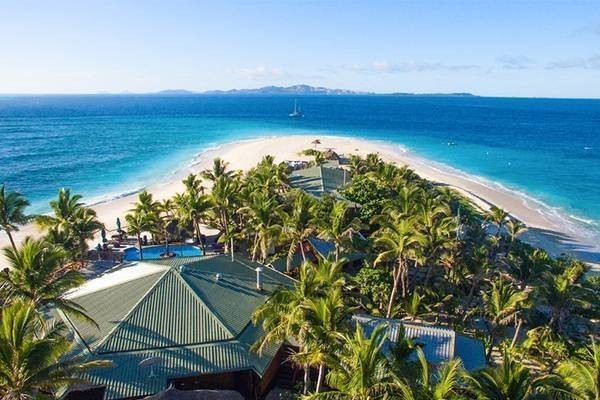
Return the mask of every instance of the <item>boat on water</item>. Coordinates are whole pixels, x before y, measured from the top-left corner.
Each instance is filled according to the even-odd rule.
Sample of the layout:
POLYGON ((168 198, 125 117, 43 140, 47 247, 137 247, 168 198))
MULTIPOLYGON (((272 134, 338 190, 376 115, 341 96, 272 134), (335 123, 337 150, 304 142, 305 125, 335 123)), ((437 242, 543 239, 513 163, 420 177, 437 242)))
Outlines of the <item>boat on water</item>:
POLYGON ((295 100, 293 112, 289 114, 289 117, 295 118, 302 117, 303 115, 300 110, 297 106, 297 101, 295 100))

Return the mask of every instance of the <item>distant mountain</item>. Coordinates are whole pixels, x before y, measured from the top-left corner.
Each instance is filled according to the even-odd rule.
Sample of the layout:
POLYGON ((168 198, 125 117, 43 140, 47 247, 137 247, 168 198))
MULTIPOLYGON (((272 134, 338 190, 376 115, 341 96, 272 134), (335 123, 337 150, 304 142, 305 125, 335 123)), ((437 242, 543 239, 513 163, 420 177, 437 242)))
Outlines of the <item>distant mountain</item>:
POLYGON ((359 95, 374 94, 367 92, 362 92, 343 89, 333 89, 322 87, 315 87, 307 85, 294 85, 286 87, 276 86, 269 86, 253 89, 242 89, 220 90, 216 90, 203 92, 203 94, 256 94, 271 95, 284 94, 307 95, 359 95))
POLYGON ((192 94, 196 94, 196 92, 191 91, 183 89, 166 89, 168 90, 163 90, 155 93, 155 94, 168 95, 175 95, 192 94))
POLYGON ((410 93, 398 92, 381 94, 372 92, 356 91, 344 89, 334 89, 323 87, 316 87, 303 84, 284 87, 280 86, 267 86, 259 88, 248 89, 213 90, 202 92, 197 92, 181 89, 170 89, 152 93, 158 95, 190 95, 194 94, 211 95, 377 95, 400 96, 442 96, 465 97, 475 96, 473 94, 460 92, 458 93, 410 93))

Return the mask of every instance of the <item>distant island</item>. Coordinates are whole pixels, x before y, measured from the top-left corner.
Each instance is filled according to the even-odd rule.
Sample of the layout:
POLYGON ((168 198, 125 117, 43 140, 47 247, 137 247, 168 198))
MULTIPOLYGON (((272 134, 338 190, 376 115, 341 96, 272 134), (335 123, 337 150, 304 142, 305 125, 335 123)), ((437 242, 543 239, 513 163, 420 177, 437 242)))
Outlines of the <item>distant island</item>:
POLYGON ((205 95, 377 95, 400 96, 434 96, 465 97, 476 97, 473 94, 464 92, 452 93, 409 93, 403 92, 381 93, 358 91, 343 89, 335 89, 323 87, 316 87, 304 84, 282 87, 284 86, 267 86, 259 88, 247 89, 213 90, 201 92, 196 92, 183 89, 169 89, 149 94, 164 95, 196 95, 200 94, 205 95))

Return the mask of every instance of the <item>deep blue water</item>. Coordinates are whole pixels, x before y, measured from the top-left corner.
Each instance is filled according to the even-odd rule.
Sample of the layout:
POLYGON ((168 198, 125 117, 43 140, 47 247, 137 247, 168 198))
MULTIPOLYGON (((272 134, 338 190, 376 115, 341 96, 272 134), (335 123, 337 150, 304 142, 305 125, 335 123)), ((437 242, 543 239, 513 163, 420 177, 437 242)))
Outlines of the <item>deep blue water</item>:
POLYGON ((32 211, 43 211, 60 186, 70 187, 90 199, 136 190, 153 181, 168 179, 175 170, 183 168, 202 150, 226 141, 278 134, 319 134, 346 135, 401 144, 417 154, 524 192, 572 216, 588 221, 592 229, 600 220, 600 100, 529 99, 461 97, 321 96, 307 96, 297 98, 306 117, 294 120, 287 117, 295 98, 283 96, 147 96, 135 95, 97 96, 0 96, 0 182, 19 190, 32 200, 32 211))

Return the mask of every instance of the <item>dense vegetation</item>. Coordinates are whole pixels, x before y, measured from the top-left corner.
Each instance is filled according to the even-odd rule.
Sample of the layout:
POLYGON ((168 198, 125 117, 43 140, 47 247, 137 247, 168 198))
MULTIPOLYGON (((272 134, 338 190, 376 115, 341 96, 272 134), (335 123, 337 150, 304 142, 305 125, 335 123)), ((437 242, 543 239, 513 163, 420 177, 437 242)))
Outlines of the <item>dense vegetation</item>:
MULTIPOLYGON (((585 279, 586 265, 569 257, 554 258, 518 240, 526 228, 498 207, 483 214, 452 189, 422 179, 409 169, 384 162, 374 153, 365 158, 351 157, 348 166, 353 180, 336 195, 315 198, 289 185, 290 168, 268 156, 246 173, 230 170, 224 161, 216 158, 212 168, 184 179, 185 192, 158 202, 145 190, 125 219, 127 233, 137 237, 141 251, 143 235, 167 245, 170 241, 194 238, 204 247, 203 226, 217 229, 225 252, 242 252, 262 264, 285 258, 288 273, 297 278, 293 288, 280 288, 254 315, 255 323, 263 325, 265 335, 255 344, 256 350, 292 337, 299 347, 289 358, 304 371, 304 384, 298 396, 361 399, 396 397, 400 399, 519 399, 552 398, 600 399, 600 348, 595 342, 600 302, 599 280, 585 279), (442 325, 482 338, 491 367, 471 374, 464 371, 459 360, 436 366, 427 365, 419 347, 407 337, 385 352, 386 330, 377 328, 369 337, 349 320, 355 312, 442 325), (294 269, 292 257, 298 249, 304 261, 308 259, 301 242, 313 235, 332 242, 335 250, 328 260, 294 269), (364 252, 365 264, 357 270, 343 271, 344 255, 352 251, 364 252), (317 381, 311 382, 311 370, 316 371, 317 381)), ((80 197, 62 189, 51 207, 54 215, 34 218, 46 231, 46 237, 4 249, 10 265, 0 276, 3 303, 15 310, 2 314, 2 326, 14 323, 6 316, 32 310, 43 314, 50 306, 84 319, 86 311, 64 298, 64 293, 84 280, 78 269, 85 263, 88 241, 102 228, 93 211, 82 204, 80 197)), ((24 381, 14 395, 10 373, 31 348, 0 334, 0 395, 10 398, 40 392, 59 395, 70 380, 51 376, 24 381)), ((26 200, 17 193, 6 193, 3 187, 0 193, 0 225, 9 235, 33 217, 25 215, 26 200)), ((60 362, 56 353, 40 354, 47 366, 60 362)), ((58 340, 63 336, 31 333, 36 340, 58 340)), ((33 323, 23 335, 43 328, 33 323)), ((66 353, 68 345, 55 346, 56 352, 66 353)), ((315 163, 323 163, 322 157, 315 153, 315 163)))

